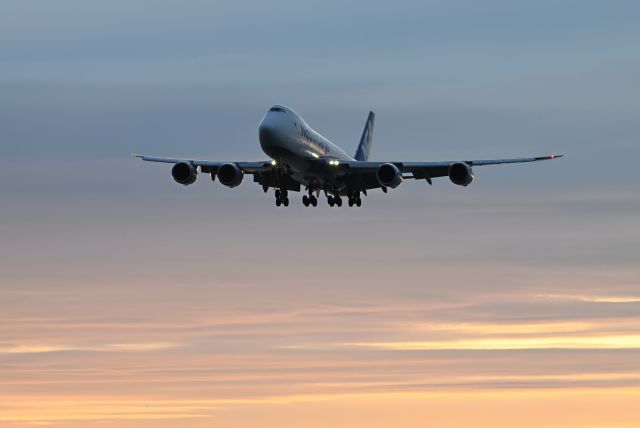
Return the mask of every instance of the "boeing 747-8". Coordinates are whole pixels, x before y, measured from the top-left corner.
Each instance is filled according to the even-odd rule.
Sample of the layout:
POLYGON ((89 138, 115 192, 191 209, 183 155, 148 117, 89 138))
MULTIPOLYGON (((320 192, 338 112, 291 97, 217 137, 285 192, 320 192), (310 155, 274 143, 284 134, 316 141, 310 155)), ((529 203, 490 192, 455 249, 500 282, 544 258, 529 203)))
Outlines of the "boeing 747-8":
POLYGON ((262 150, 271 159, 257 162, 224 162, 204 160, 168 158, 134 155, 145 161, 174 164, 170 173, 175 181, 186 186, 194 183, 199 173, 209 174, 212 180, 218 179, 223 185, 232 188, 241 184, 245 175, 249 173, 265 192, 273 187, 277 206, 289 206, 289 191, 304 191, 302 201, 305 206, 317 206, 321 192, 325 194, 329 206, 342 206, 342 198, 346 196, 349 206, 361 206, 361 195, 367 195, 367 191, 380 188, 383 192, 397 187, 406 179, 426 180, 431 185, 433 178, 448 176, 453 183, 467 187, 474 179, 473 167, 489 165, 530 162, 554 159, 563 155, 505 159, 446 161, 433 162, 369 161, 375 114, 370 112, 356 152, 351 156, 309 126, 302 117, 291 109, 281 105, 274 105, 267 113, 259 126, 259 139, 262 150))

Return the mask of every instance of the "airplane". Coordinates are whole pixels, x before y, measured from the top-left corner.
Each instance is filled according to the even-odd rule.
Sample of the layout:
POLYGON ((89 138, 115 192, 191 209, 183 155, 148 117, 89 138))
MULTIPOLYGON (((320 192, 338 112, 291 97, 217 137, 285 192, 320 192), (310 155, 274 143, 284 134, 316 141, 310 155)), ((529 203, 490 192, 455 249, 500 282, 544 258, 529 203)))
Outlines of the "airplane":
POLYGON ((144 161, 174 164, 170 173, 177 183, 187 186, 195 182, 199 173, 209 174, 212 180, 218 179, 224 186, 234 188, 241 184, 245 175, 250 174, 255 182, 262 186, 264 192, 274 188, 276 206, 289 206, 289 191, 300 192, 304 186, 303 205, 316 207, 321 193, 325 195, 329 206, 342 207, 342 197, 347 197, 349 207, 362 206, 361 195, 367 196, 367 192, 373 189, 381 189, 384 193, 399 186, 406 179, 424 180, 431 186, 433 178, 447 177, 456 185, 467 186, 474 181, 473 167, 489 165, 532 162, 559 158, 563 155, 554 155, 524 158, 428 162, 376 161, 369 160, 372 142, 375 113, 370 111, 357 149, 353 157, 310 127, 298 113, 282 105, 274 105, 268 111, 259 126, 258 136, 262 150, 271 159, 257 162, 227 162, 156 157, 133 154, 144 161))

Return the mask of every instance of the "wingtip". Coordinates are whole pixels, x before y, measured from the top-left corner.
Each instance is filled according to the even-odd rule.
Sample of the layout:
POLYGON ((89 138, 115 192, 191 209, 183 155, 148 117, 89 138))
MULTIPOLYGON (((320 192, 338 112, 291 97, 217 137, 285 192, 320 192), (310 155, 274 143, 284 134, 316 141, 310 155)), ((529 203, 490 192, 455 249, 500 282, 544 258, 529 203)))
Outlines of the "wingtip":
POLYGON ((563 157, 564 155, 561 154, 559 155, 552 154, 552 155, 537 157, 536 156, 535 160, 552 160, 554 159, 563 157))
POLYGON ((139 154, 133 153, 132 152, 131 156, 134 157, 142 159, 144 156, 139 154))

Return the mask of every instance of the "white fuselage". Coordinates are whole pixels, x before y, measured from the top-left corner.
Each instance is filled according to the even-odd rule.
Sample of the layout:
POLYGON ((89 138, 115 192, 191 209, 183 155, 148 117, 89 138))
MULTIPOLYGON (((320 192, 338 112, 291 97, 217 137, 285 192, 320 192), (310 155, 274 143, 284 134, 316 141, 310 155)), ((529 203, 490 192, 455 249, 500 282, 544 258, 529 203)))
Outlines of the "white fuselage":
POLYGON ((281 167, 286 169, 295 179, 304 184, 319 184, 329 178, 325 175, 327 169, 317 169, 317 159, 336 160, 355 160, 339 147, 310 127, 299 114, 284 106, 276 105, 269 110, 259 126, 259 138, 262 150, 272 159, 276 161, 281 167))

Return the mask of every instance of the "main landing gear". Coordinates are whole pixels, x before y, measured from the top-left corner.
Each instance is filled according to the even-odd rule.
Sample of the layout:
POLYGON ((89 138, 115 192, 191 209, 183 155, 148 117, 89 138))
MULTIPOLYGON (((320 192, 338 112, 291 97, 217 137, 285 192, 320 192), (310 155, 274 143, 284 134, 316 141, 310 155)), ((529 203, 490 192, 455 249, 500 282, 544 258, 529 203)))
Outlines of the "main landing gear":
MULTIPOLYGON (((276 206, 283 206, 287 207, 289 203, 288 193, 287 189, 275 188, 276 206)), ((318 204, 318 199, 316 195, 314 195, 313 190, 308 190, 308 194, 303 195, 302 202, 305 207, 311 206, 316 207, 318 204)), ((333 206, 341 207, 343 203, 342 197, 325 193, 327 197, 328 206, 335 207, 333 206)), ((359 192, 357 193, 352 193, 348 195, 348 203, 349 207, 359 206, 360 207, 362 203, 359 192)))
POLYGON ((306 195, 304 195, 302 199, 303 205, 306 207, 310 205, 315 206, 313 207, 317 206, 317 199, 315 195, 312 194, 308 196, 306 195))
POLYGON ((351 207, 355 206, 360 207, 362 202, 360 196, 361 195, 352 195, 354 196, 349 196, 348 203, 349 207, 351 207))
POLYGON ((330 207, 336 206, 341 207, 342 205, 342 201, 341 197, 337 196, 333 196, 329 195, 328 197, 327 195, 327 201, 330 207))
POLYGON ((285 207, 289 205, 288 192, 286 189, 276 189, 275 192, 276 202, 276 206, 279 206, 284 205, 285 207))
MULTIPOLYGON (((355 206, 360 207, 362 203, 359 193, 357 194, 350 194, 348 197, 348 206, 353 207, 355 206)), ((342 205, 342 197, 338 196, 327 195, 327 201, 330 207, 336 206, 341 207, 342 205)))

